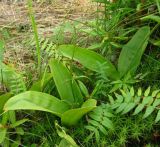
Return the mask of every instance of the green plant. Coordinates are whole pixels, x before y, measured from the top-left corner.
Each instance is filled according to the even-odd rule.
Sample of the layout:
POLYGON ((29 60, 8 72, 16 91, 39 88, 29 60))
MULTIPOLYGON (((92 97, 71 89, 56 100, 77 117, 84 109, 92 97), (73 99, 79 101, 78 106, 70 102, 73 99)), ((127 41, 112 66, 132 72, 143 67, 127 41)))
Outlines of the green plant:
MULTIPOLYGON (((16 120, 16 116, 14 111, 11 111, 4 114, 1 114, 0 121, 0 144, 3 145, 9 145, 7 146, 11 145, 10 141, 9 137, 10 139, 10 135, 9 131, 14 129, 16 134, 17 134, 17 138, 14 142, 13 140, 13 144, 18 145, 20 144, 21 138, 21 137, 19 136, 24 135, 24 131, 22 127, 19 126, 29 120, 27 119, 16 120)), ((4 112, 3 111, 3 108, 5 103, 9 98, 13 96, 13 94, 9 93, 7 93, 0 96, 0 98, 1 103, 0 104, 0 113, 4 112)), ((12 133, 11 134, 12 136, 12 133)))
POLYGON ((75 80, 73 79, 71 74, 67 68, 59 61, 55 59, 51 59, 50 62, 50 67, 53 77, 55 83, 58 91, 61 98, 61 100, 51 95, 45 93, 33 91, 28 91, 15 96, 9 99, 6 103, 4 107, 4 111, 23 109, 35 110, 39 110, 49 112, 61 118, 62 123, 70 126, 71 125, 75 125, 82 116, 96 107, 96 100, 92 99, 88 99, 83 104, 83 97, 79 88, 75 80))
POLYGON ((103 133, 101 134, 106 135, 108 130, 108 129, 112 130, 114 129, 113 122, 109 119, 115 116, 114 115, 111 108, 108 106, 110 105, 104 104, 103 103, 94 110, 90 113, 89 114, 89 118, 91 119, 88 119, 88 123, 90 124, 84 127, 94 133, 91 133, 87 138, 86 141, 90 140, 93 136, 95 133, 96 139, 96 141, 99 142, 100 140, 100 133, 103 133))
POLYGON ((151 95, 149 95, 150 93, 150 87, 143 93, 145 94, 142 94, 142 90, 140 88, 136 94, 135 91, 132 87, 130 90, 131 91, 125 91, 121 90, 121 95, 120 95, 116 93, 115 92, 116 100, 112 99, 114 98, 110 96, 109 95, 110 101, 112 104, 111 108, 116 110, 114 111, 117 113, 125 114, 130 112, 134 110, 133 116, 134 115, 136 115, 142 111, 145 111, 143 118, 146 118, 154 112, 157 112, 157 115, 155 119, 156 124, 160 119, 160 114, 159 107, 160 101, 159 96, 159 90, 156 90, 151 93, 151 95))
POLYGON ((34 33, 34 37, 36 42, 36 46, 37 56, 38 64, 39 76, 41 73, 41 53, 39 41, 37 27, 35 20, 34 13, 33 15, 33 11, 32 8, 33 10, 32 4, 32 0, 28 0, 28 6, 30 17, 33 30, 34 33))
POLYGON ((122 77, 127 74, 126 73, 130 72, 131 74, 135 73, 135 72, 137 68, 140 63, 141 58, 148 43, 150 32, 150 31, 149 27, 143 27, 137 32, 127 44, 123 47, 119 57, 118 64, 118 70, 120 74, 121 78, 122 77), (138 39, 141 38, 143 39, 138 39))
POLYGON ((128 43, 123 47, 120 55, 118 61, 118 72, 115 67, 111 62, 100 55, 92 51, 72 45, 63 45, 59 46, 58 51, 64 56, 71 59, 76 61, 83 65, 83 66, 99 73, 115 81, 116 86, 115 90, 119 88, 124 84, 122 84, 125 80, 125 79, 129 80, 129 79, 125 77, 129 75, 133 76, 137 68, 140 63, 141 58, 147 45, 149 38, 150 32, 150 28, 148 27, 141 27, 136 33, 128 43), (122 81, 122 82, 119 82, 118 81, 122 81), (116 82, 116 80, 117 81, 117 85, 116 82))
MULTIPOLYGON (((9 93, 7 93, 0 95, 0 135, 0 144, 5 146, 16 145, 16 146, 20 144, 21 138, 20 136, 24 134, 22 127, 19 127, 19 126, 27 121, 28 121, 28 119, 16 120, 16 116, 14 111, 6 112, 8 113, 3 114, 3 107, 7 100, 15 94, 26 91, 26 87, 21 75, 22 74, 18 74, 15 70, 8 66, 3 63, 4 46, 4 42, 0 41, 0 84, 8 88, 9 93), (9 131, 14 129, 16 134, 17 134, 17 139, 11 143, 10 140, 10 135, 9 131)), ((7 91, 2 91, 5 92, 7 91)))
POLYGON ((3 59, 4 49, 5 51, 4 46, 4 42, 0 41, 0 82, 1 84, 6 86, 10 92, 12 92, 14 94, 18 94, 18 93, 26 91, 26 87, 21 74, 20 74, 15 71, 16 70, 3 63, 3 59))
POLYGON ((115 140, 116 137, 117 139, 115 142, 118 146, 126 144, 128 139, 134 139, 139 140, 143 133, 147 131, 150 132, 153 128, 154 125, 157 124, 160 119, 159 110, 160 101, 159 98, 160 94, 160 90, 155 90, 151 92, 150 87, 143 92, 142 92, 141 88, 139 88, 137 93, 132 87, 130 90, 120 90, 121 94, 119 94, 115 93, 115 99, 112 95, 108 95, 109 101, 109 103, 105 104, 102 103, 101 105, 96 107, 93 111, 88 114, 88 125, 84 127, 90 131, 90 135, 85 139, 85 143, 92 139, 94 135, 95 136, 96 142, 99 143, 102 138, 106 138, 106 145, 109 144, 113 143, 111 139, 115 140))

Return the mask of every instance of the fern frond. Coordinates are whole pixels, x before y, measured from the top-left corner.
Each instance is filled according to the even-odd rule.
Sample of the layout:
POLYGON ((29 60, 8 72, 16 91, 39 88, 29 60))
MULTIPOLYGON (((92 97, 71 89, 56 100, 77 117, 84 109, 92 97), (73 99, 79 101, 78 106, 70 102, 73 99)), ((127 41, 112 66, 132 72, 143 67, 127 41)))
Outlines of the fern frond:
POLYGON ((22 76, 14 71, 13 69, 6 65, 1 62, 0 73, 0 83, 4 84, 13 94, 18 94, 18 93, 26 91, 26 87, 24 82, 22 76))
POLYGON ((156 122, 160 121, 160 90, 156 90, 151 93, 151 89, 149 86, 143 93, 141 88, 138 89, 138 93, 137 91, 136 93, 133 87, 129 89, 131 90, 123 91, 125 90, 120 90, 121 94, 119 94, 115 93, 115 98, 109 95, 110 105, 113 110, 117 113, 126 114, 132 111, 133 115, 137 115, 141 112, 143 112, 144 113, 143 118, 144 119, 151 115, 154 111, 155 112, 157 113, 157 117, 155 118, 155 122, 156 122))
POLYGON ((96 140, 98 143, 100 139, 100 133, 103 133, 101 134, 106 135, 108 129, 112 129, 113 131, 113 124, 111 120, 109 119, 113 117, 114 117, 112 110, 109 105, 105 104, 103 104, 99 106, 94 109, 89 115, 88 125, 84 127, 95 134, 96 140))
MULTIPOLYGON (((44 55, 43 58, 44 56, 48 58, 49 57, 53 57, 51 56, 55 55, 56 49, 55 51, 56 46, 50 39, 42 37, 40 37, 39 41, 42 54, 44 55)), ((36 46, 36 42, 35 42, 34 38, 30 38, 32 39, 27 40, 27 42, 25 42, 27 45, 28 47, 28 45, 32 47, 35 47, 36 46)))

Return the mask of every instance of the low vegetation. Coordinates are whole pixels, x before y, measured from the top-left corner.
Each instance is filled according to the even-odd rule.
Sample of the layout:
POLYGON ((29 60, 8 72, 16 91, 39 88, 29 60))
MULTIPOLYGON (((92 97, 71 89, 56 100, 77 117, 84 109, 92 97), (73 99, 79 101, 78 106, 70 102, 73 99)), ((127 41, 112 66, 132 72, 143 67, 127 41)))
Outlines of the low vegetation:
POLYGON ((94 0, 94 17, 89 19, 85 22, 78 20, 73 21, 69 20, 54 28, 50 36, 45 36, 39 33, 32 4, 51 5, 51 1, 37 1, 28 0, 27 6, 30 19, 30 23, 27 27, 23 26, 19 31, 23 34, 29 34, 29 29, 33 29, 29 37, 20 43, 30 53, 25 59, 29 61, 23 65, 23 69, 16 69, 16 65, 6 62, 5 55, 9 49, 6 45, 12 37, 9 33, 11 29, 2 27, 0 31, 2 34, 0 40, 0 126, 0 145, 3 147, 25 147, 29 146, 34 147, 38 146, 43 147, 76 147, 80 146, 88 147, 92 146, 99 147, 136 147, 155 147, 160 145, 159 141, 160 137, 160 85, 159 81, 160 74, 159 70, 160 64, 159 58, 160 40, 160 0, 137 0, 133 1, 125 0, 106 1, 100 0, 94 0))

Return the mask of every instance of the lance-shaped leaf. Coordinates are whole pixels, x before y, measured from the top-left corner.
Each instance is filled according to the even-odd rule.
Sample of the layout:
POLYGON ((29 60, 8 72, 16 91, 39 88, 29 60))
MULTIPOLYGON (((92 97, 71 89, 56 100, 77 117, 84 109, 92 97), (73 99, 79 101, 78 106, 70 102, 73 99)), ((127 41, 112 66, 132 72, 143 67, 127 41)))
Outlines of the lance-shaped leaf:
POLYGON ((96 100, 92 99, 88 99, 88 100, 84 102, 81 108, 71 109, 62 114, 61 119, 62 123, 68 126, 70 126, 74 125, 87 113, 92 110, 96 107, 96 102, 97 104, 96 100))
POLYGON ((148 43, 150 32, 150 28, 147 26, 140 28, 128 43, 123 47, 119 57, 118 64, 118 70, 120 73, 121 78, 123 76, 129 72, 133 75, 137 68, 140 63, 141 58, 143 54, 148 43))
POLYGON ((59 61, 54 59, 51 59, 50 62, 50 66, 51 72, 53 76, 53 78, 55 82, 57 89, 62 100, 64 100, 70 103, 70 104, 74 104, 79 105, 83 102, 83 97, 79 88, 76 82, 73 78, 71 72, 62 64, 63 63, 59 61))
POLYGON ((64 56, 74 60, 78 62, 87 68, 91 70, 95 71, 104 75, 110 78, 114 79, 118 79, 119 77, 119 75, 114 66, 111 62, 99 54, 96 53, 96 52, 72 45, 62 45, 58 48, 60 52, 63 56, 64 56))
POLYGON ((60 117, 62 113, 63 113, 69 109, 69 105, 63 101, 60 100, 55 97, 45 93, 33 91, 29 91, 22 93, 15 96, 14 96, 7 101, 4 107, 5 112, 6 111, 11 110, 21 110, 19 109, 28 110, 37 110, 49 112, 54 114, 60 117))

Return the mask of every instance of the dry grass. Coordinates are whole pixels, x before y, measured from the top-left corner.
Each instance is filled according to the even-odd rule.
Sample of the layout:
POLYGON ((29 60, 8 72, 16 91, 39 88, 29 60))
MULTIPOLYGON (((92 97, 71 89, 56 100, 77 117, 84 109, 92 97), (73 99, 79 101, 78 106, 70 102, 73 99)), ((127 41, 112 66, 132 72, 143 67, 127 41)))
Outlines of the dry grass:
MULTIPOLYGON (((24 72, 27 70, 35 69, 32 67, 36 64, 34 64, 35 60, 33 58, 32 53, 21 43, 23 42, 33 35, 31 28, 31 24, 29 18, 27 6, 27 4, 25 1, 19 2, 6 2, 2 1, 0 1, 0 33, 5 29, 9 32, 10 36, 6 41, 6 51, 4 57, 5 58, 4 62, 9 65, 14 67, 19 71, 24 72), (24 31, 20 31, 22 26, 27 28, 28 29, 24 31)), ((35 14, 36 21, 38 25, 38 32, 40 35, 47 34, 52 34, 52 29, 66 21, 76 20, 80 20, 84 22, 92 17, 92 13, 94 9, 93 4, 92 4, 86 0, 75 0, 77 1, 71 0, 66 1, 64 0, 56 0, 51 3, 45 2, 41 3, 34 2, 33 7, 35 14)), ((4 35, 0 34, 0 38, 1 40, 3 36, 4 35)))

